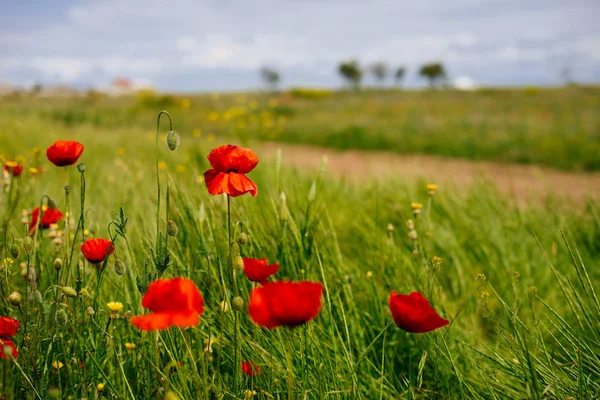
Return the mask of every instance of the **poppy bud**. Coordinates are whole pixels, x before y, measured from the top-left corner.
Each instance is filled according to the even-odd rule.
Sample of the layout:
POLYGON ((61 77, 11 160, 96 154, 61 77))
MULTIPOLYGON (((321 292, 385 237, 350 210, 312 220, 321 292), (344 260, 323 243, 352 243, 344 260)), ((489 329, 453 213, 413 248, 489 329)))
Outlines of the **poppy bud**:
POLYGON ((62 327, 66 326, 67 322, 68 322, 68 318, 66 312, 62 309, 60 309, 56 312, 55 317, 55 321, 58 326, 62 327))
POLYGON ((85 163, 79 163, 77 166, 77 168, 80 173, 84 173, 86 171, 86 167, 85 163))
POLYGON ((232 301, 232 306, 235 311, 240 311, 243 309, 244 305, 244 301, 241 297, 237 296, 238 297, 234 297, 232 301))
POLYGON ((69 185, 66 185, 64 188, 66 196, 67 194, 68 196, 70 192, 70 188, 71 189, 69 185))
POLYGON ((130 320, 132 317, 132 312, 131 310, 127 310, 123 315, 123 318, 126 320, 130 320))
POLYGON ((52 399, 60 399, 60 394, 61 396, 60 389, 56 388, 49 388, 47 392, 48 397, 52 399))
POLYGON ((56 201, 51 198, 48 198, 47 203, 48 208, 51 210, 56 210, 57 208, 57 206, 56 201))
POLYGON ((53 265, 56 271, 59 271, 63 266, 63 260, 60 258, 56 258, 54 261, 53 265))
POLYGON ((126 266, 124 262, 123 262, 119 259, 117 259, 114 264, 114 270, 117 275, 124 275, 126 271, 126 266))
POLYGON ((22 242, 24 252, 28 255, 32 254, 33 248, 34 243, 31 237, 28 236, 23 239, 23 244, 22 242))
POLYGON ((214 278, 211 276, 207 275, 206 277, 205 275, 204 282, 205 286, 208 288, 212 287, 214 283, 214 278))
POLYGON ((75 297, 77 296, 77 292, 72 287, 66 286, 61 288, 62 292, 68 297, 75 297))
POLYGON ((18 258, 20 254, 20 250, 17 244, 15 243, 13 243, 10 248, 10 251, 11 255, 14 259, 18 258))
POLYGON ((417 240, 418 236, 417 231, 415 230, 411 230, 408 235, 409 239, 416 240, 417 240))
POLYGON ((15 291, 16 292, 12 292, 8 297, 8 302, 15 306, 19 306, 22 300, 22 297, 20 293, 15 291))
POLYGON ((230 309, 229 303, 226 300, 222 300, 219 305, 221 310, 223 313, 227 313, 230 309))
POLYGON ((180 139, 179 134, 175 131, 168 131, 166 137, 166 143, 168 148, 172 151, 174 151, 178 148, 180 143, 180 139))
POLYGON ((248 236, 246 233, 242 232, 238 235, 237 239, 237 243, 240 245, 244 245, 248 243, 248 236))
POLYGON ((231 254, 233 258, 240 256, 240 252, 238 244, 235 242, 234 241, 231 245, 231 254))
POLYGON ((233 268, 238 271, 243 271, 244 267, 244 262, 242 257, 238 255, 239 256, 234 257, 233 262, 233 268))
POLYGON ((43 302, 42 296, 39 290, 34 290, 30 295, 29 299, 30 301, 42 304, 43 302))
POLYGON ((168 235, 173 237, 177 235, 178 231, 178 228, 176 224, 173 220, 169 220, 167 223, 166 230, 168 235))

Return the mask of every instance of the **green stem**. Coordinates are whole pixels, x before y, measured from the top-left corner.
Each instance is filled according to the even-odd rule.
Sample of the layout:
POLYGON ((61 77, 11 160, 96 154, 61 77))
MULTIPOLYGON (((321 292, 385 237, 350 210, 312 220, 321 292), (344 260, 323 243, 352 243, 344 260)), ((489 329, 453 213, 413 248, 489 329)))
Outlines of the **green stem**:
POLYGON ((156 174, 157 190, 157 210, 156 214, 157 234, 156 233, 157 247, 158 250, 158 241, 160 230, 160 190, 159 167, 159 154, 158 145, 160 122, 160 117, 164 114, 168 117, 170 126, 170 130, 173 130, 172 126, 172 122, 170 114, 167 111, 163 110, 158 113, 157 120, 156 130, 155 163, 156 174))
MULTIPOLYGON (((234 391, 234 395, 237 396, 239 388, 239 371, 240 367, 239 352, 239 313, 235 310, 233 310, 234 316, 234 391)), ((229 267, 232 272, 233 294, 234 299, 238 294, 238 290, 236 276, 236 271, 233 267, 232 250, 232 237, 231 214, 231 198, 229 194, 227 194, 227 204, 228 226, 228 237, 229 259, 229 267)))

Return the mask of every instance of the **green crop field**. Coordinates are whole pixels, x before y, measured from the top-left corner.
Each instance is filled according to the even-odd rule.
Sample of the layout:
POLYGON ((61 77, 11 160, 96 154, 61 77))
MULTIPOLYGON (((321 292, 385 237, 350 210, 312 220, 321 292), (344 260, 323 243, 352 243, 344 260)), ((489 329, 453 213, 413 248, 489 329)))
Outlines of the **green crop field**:
MULTIPOLYGON (((431 196, 426 186, 437 182, 394 179, 350 185, 328 174, 327 164, 303 171, 287 165, 285 153, 271 159, 257 152, 259 163, 248 175, 258 186, 258 196, 209 195, 203 174, 211 168, 206 155, 224 142, 248 146, 262 140, 305 143, 338 148, 381 149, 479 159, 544 164, 566 169, 599 170, 599 92, 591 87, 557 90, 502 90, 467 93, 447 92, 332 93, 320 91, 299 91, 272 96, 260 95, 161 96, 149 92, 133 98, 106 98, 93 93, 78 99, 15 97, 0 100, 0 132, 3 162, 15 160, 25 166, 19 178, 5 172, 0 203, 2 250, 0 316, 19 320, 18 332, 9 335, 0 324, 0 339, 4 345, 0 397, 8 399, 150 399, 257 398, 395 399, 438 398, 508 399, 588 399, 600 397, 600 305, 599 297, 600 211, 597 200, 567 201, 557 195, 523 205, 500 193, 492 180, 467 187, 438 187, 431 196), (238 250, 242 257, 265 258, 281 267, 270 281, 310 281, 322 284, 321 308, 314 319, 293 328, 264 329, 247 311, 251 293, 261 287, 235 269, 238 250), (204 298, 200 322, 192 326, 142 332, 130 318, 159 311, 142 307, 142 298, 152 280, 175 277, 191 278, 204 298), (402 294, 420 292, 449 324, 427 333, 412 333, 395 325, 388 303, 392 291, 402 294), (86 146, 79 160, 86 167, 57 167, 48 161, 45 150, 57 140, 76 140, 86 146), (114 253, 96 266, 85 260, 79 245, 90 237, 113 239, 114 253), (29 233, 30 210, 41 205, 63 211, 57 227, 29 233), (182 144, 173 152, 164 144, 169 120, 163 116, 156 133, 156 114, 163 108, 170 112, 182 144), (252 364, 253 376, 241 367, 245 360, 252 364), (9 340, 19 352, 12 358, 9 340)), ((279 300, 269 306, 293 315, 304 303, 279 300)))

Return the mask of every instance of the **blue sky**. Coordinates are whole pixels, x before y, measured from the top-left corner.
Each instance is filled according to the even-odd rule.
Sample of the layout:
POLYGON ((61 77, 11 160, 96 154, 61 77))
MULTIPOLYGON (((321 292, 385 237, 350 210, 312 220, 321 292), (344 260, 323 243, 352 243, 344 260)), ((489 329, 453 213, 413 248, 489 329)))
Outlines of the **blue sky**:
POLYGON ((396 0, 171 0, 53 0, 0 0, 0 81, 21 85, 66 83, 80 87, 105 86, 119 76, 149 83, 162 90, 198 91, 250 89, 260 86, 258 70, 263 65, 273 66, 281 72, 283 86, 338 86, 342 84, 335 67, 341 60, 356 59, 366 66, 382 60, 394 67, 404 65, 408 70, 406 86, 423 85, 416 72, 419 65, 425 62, 439 60, 445 63, 452 79, 470 79, 481 85, 551 85, 560 83, 560 69, 569 68, 574 79, 580 82, 600 82, 600 0, 426 0, 411 2, 396 0))

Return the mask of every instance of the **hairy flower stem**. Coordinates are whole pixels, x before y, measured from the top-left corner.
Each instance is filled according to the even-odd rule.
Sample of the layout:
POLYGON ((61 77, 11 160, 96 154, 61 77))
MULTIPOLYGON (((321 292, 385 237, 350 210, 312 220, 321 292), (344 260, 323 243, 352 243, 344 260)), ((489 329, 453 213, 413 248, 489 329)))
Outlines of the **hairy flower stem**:
MULTIPOLYGON (((75 233, 71 247, 69 256, 66 263, 66 269, 70 270, 72 262, 75 245, 79 231, 81 230, 83 239, 85 234, 85 215, 84 211, 85 207, 85 198, 86 184, 84 172, 81 172, 80 211, 80 215, 75 233)), ((82 287, 81 271, 77 262, 76 268, 77 272, 76 289, 79 294, 82 287)))
MULTIPOLYGON (((65 186, 65 194, 66 212, 65 235, 64 258, 64 260, 68 260, 69 239, 69 228, 71 215, 70 206, 70 190, 69 186, 65 186)), ((59 270, 57 275, 60 282, 61 271, 59 270)), ((67 278, 68 280, 68 275, 67 278)))
MULTIPOLYGON (((239 388, 239 380, 240 358, 239 323, 239 312, 234 310, 234 368, 233 366, 234 374, 234 394, 237 396, 239 388)), ((236 276, 236 271, 233 267, 233 263, 232 246, 233 244, 231 218, 231 198, 229 194, 227 194, 227 204, 228 226, 228 236, 229 258, 229 267, 232 272, 233 294, 234 297, 238 296, 238 290, 236 276)))
POLYGON ((155 168, 156 172, 157 194, 157 206, 156 219, 157 231, 156 236, 157 244, 156 249, 158 249, 158 243, 160 231, 160 205, 161 193, 160 189, 159 166, 159 150, 158 146, 160 123, 160 117, 164 114, 168 117, 171 131, 173 130, 171 116, 167 111, 163 110, 158 113, 157 119, 156 131, 155 154, 155 168))

